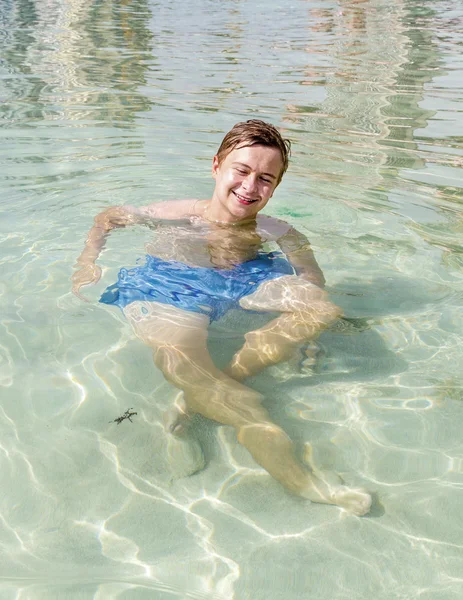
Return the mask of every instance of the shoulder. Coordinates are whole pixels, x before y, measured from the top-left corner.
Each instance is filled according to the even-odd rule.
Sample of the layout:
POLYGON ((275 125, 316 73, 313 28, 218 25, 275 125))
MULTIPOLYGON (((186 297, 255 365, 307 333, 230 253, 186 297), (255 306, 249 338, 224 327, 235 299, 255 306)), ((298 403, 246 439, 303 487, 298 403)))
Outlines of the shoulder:
POLYGON ((183 199, 179 200, 160 201, 138 208, 131 206, 127 206, 126 208, 135 214, 147 218, 173 220, 188 218, 195 214, 195 205, 201 201, 197 199, 183 199))
POLYGON ((272 217, 266 215, 260 214, 257 218, 257 222, 258 228, 266 233, 272 240, 277 240, 288 233, 292 228, 292 226, 286 222, 282 220, 272 217))

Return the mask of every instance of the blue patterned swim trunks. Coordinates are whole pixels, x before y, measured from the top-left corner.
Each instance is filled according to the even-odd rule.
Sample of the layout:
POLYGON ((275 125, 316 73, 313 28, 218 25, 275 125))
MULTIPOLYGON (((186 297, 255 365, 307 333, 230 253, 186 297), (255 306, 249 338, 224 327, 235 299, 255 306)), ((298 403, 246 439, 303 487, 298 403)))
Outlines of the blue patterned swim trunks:
POLYGON ((183 310, 207 315, 211 321, 219 319, 231 308, 238 308, 240 299, 252 293, 264 282, 286 275, 294 275, 294 269, 281 252, 259 252, 255 259, 237 265, 230 269, 192 267, 180 262, 172 261, 165 261, 147 254, 145 265, 129 269, 121 268, 117 282, 106 289, 100 299, 102 303, 116 305, 122 308, 135 301, 151 301, 175 306, 183 310))

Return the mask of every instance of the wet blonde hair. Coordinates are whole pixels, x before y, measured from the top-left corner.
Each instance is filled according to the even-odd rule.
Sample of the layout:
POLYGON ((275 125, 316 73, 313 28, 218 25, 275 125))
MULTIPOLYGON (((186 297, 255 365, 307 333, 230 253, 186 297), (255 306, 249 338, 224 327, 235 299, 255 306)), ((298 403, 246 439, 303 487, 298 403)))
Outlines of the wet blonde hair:
POLYGON ((280 151, 282 159, 283 166, 277 182, 279 184, 288 167, 291 150, 291 141, 283 138, 277 128, 269 123, 259 120, 253 119, 243 122, 238 123, 225 135, 217 152, 217 158, 220 165, 227 155, 236 148, 259 145, 276 148, 280 151))

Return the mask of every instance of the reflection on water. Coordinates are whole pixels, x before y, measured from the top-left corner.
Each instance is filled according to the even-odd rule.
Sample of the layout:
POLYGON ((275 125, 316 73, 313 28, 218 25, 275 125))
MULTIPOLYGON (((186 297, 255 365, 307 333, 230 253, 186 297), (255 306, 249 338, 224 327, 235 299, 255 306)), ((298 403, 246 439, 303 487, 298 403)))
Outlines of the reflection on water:
MULTIPOLYGON (((299 598, 304 594, 330 599, 395 597, 445 600, 461 597, 462 375, 462 163, 461 10, 454 3, 394 0, 276 3, 127 0, 8 0, 0 4, 0 270, 0 569, 2 598, 299 598), (229 429, 198 418, 193 423, 203 449, 206 468, 192 477, 172 480, 161 414, 172 405, 176 392, 153 367, 151 357, 118 312, 95 302, 102 290, 115 280, 121 266, 135 264, 153 233, 141 228, 115 232, 101 261, 104 280, 88 293, 94 302, 85 306, 70 295, 69 277, 94 215, 111 204, 142 204, 159 199, 210 195, 209 162, 223 133, 236 121, 252 117, 270 119, 293 140, 294 155, 290 170, 267 209, 307 234, 326 276, 331 296, 348 318, 322 335, 316 345, 303 347, 298 357, 253 379, 250 386, 265 397, 270 416, 295 440, 300 453, 310 440, 318 465, 340 472, 348 484, 365 486, 380 498, 370 519, 345 518, 334 508, 306 504, 284 492, 250 458, 229 429), (131 407, 138 413, 132 422, 108 423, 131 407)), ((245 331, 259 319, 232 311, 214 326, 209 347, 219 366, 226 364, 245 331)))

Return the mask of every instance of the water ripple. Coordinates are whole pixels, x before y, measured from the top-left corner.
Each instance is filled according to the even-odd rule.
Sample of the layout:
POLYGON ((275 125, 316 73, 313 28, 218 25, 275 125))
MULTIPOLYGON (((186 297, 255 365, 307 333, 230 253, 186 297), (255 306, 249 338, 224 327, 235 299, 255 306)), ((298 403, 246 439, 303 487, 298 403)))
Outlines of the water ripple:
MULTIPOLYGON (((0 596, 11 598, 128 598, 293 599, 313 595, 323 599, 376 598, 451 598, 461 596, 462 398, 461 352, 463 333, 462 182, 462 9, 453 2, 346 0, 335 2, 229 2, 38 0, 0 3, 0 367, 0 596), (275 366, 251 384, 266 396, 266 407, 294 440, 300 453, 309 439, 320 467, 339 471, 348 483, 365 486, 378 496, 372 515, 362 520, 343 516, 337 509, 303 502, 288 495, 257 466, 229 430, 197 418, 194 425, 207 467, 189 478, 172 479, 162 418, 175 395, 120 315, 95 304, 104 287, 115 280, 120 266, 134 264, 154 232, 140 228, 114 232, 102 257, 103 281, 89 293, 95 303, 83 306, 70 293, 70 273, 95 214, 111 204, 142 204, 159 199, 210 195, 210 161, 223 134, 236 121, 254 117, 272 120, 294 141, 291 167, 268 209, 307 234, 327 277, 329 292, 351 322, 351 328, 330 329, 286 364, 275 366), (132 405, 137 420, 116 425, 112 420, 132 405)), ((210 335, 213 354, 221 357, 242 333, 232 318, 210 335)))

